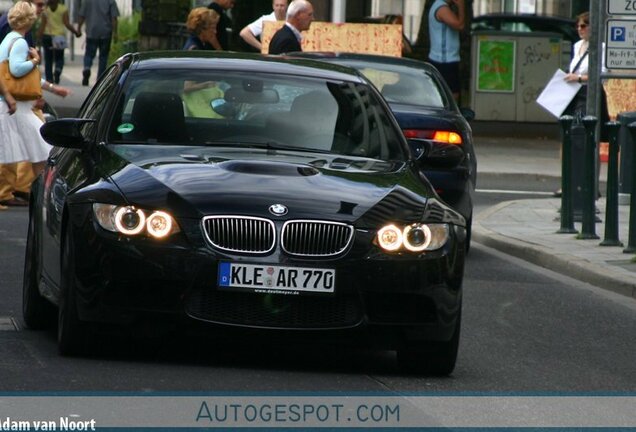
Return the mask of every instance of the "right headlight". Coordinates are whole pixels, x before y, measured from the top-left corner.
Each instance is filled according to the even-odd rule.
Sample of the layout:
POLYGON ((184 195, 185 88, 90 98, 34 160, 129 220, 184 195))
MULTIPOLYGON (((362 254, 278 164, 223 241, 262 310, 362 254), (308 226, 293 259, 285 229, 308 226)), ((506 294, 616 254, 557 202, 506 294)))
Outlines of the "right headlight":
POLYGON ((449 238, 450 228, 448 224, 412 224, 404 226, 397 226, 393 224, 389 224, 378 230, 376 241, 379 247, 386 251, 391 252, 406 250, 412 252, 419 252, 436 250, 444 246, 449 238))
POLYGON ((109 204, 93 203, 93 212, 96 220, 103 229, 113 232, 131 236, 145 234, 158 239, 164 238, 170 235, 180 231, 179 227, 173 217, 166 212, 157 210, 153 211, 144 210, 131 206, 120 206, 109 204))

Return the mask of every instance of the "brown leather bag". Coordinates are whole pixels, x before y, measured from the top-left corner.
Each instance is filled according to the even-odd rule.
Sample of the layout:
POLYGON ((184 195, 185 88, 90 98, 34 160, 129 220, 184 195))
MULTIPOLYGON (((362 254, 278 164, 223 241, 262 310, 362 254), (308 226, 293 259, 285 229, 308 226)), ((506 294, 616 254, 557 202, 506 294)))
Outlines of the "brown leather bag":
MULTIPOLYGON (((0 79, 2 79, 7 91, 17 100, 21 101, 30 100, 34 100, 42 97, 41 82, 41 73, 36 65, 32 70, 22 77, 16 77, 11 74, 9 67, 9 60, 8 58, 1 62, 0 63, 0 79)), ((14 43, 18 38, 14 39, 9 48, 9 53, 10 53, 14 43)))

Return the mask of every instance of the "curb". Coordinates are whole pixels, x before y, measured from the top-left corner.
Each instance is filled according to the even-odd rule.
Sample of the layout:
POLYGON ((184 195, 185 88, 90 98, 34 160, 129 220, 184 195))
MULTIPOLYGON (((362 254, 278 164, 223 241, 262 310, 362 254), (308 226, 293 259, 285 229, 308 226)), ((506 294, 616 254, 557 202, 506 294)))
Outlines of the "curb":
POLYGON ((636 280, 632 277, 620 274, 608 274, 608 269, 585 259, 566 254, 556 254, 544 247, 518 239, 509 237, 486 228, 481 225, 481 220, 486 219, 491 215, 510 205, 513 201, 507 201, 494 206, 481 212, 474 222, 472 236, 476 242, 537 265, 606 290, 636 299, 636 280))

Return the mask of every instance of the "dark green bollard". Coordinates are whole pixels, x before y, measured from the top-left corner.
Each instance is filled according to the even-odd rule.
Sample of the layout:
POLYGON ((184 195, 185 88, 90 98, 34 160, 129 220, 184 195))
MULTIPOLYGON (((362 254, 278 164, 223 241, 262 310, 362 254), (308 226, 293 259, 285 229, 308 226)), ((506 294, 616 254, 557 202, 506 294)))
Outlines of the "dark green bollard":
POLYGON ((607 186, 606 210, 604 240, 599 244, 602 246, 623 246, 623 244, 619 239, 619 235, 618 198, 618 155, 619 151, 618 134, 621 124, 618 122, 613 121, 606 124, 609 131, 609 152, 608 163, 607 186))
POLYGON ((571 148, 571 128, 574 118, 568 115, 564 115, 559 119, 562 129, 562 158, 561 187, 562 191, 561 200, 560 228, 556 233, 578 233, 574 226, 574 219, 572 199, 572 171, 571 148))
POLYGON ((599 239, 595 232, 595 187, 595 163, 596 141, 595 133, 597 120, 596 116, 585 116, 582 121, 585 128, 586 134, 583 174, 583 182, 582 186, 583 190, 582 223, 581 233, 576 237, 580 239, 599 239))
MULTIPOLYGON (((622 251, 625 253, 636 253, 636 150, 631 152, 632 159, 629 166, 631 167, 631 175, 632 183, 631 181, 630 212, 628 242, 627 247, 622 251)), ((627 125, 633 140, 636 138, 636 122, 627 125)))

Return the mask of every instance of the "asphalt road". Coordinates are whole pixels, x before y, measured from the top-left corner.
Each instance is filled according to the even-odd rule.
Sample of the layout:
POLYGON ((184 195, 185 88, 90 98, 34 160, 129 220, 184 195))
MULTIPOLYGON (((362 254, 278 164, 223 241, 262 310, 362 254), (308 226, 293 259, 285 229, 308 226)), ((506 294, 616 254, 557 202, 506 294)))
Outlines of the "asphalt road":
MULTIPOLYGON (((168 337, 142 341, 128 338, 109 340, 94 355, 78 358, 63 358, 58 355, 54 331, 40 332, 24 329, 21 319, 21 281, 27 218, 27 209, 11 209, 0 213, 0 355, 0 391, 130 391, 145 392, 168 391, 255 391, 420 392, 441 391, 516 392, 634 392, 636 388, 635 352, 636 302, 552 273, 477 245, 471 251, 466 267, 464 313, 460 353, 455 373, 449 378, 415 377, 399 374, 394 353, 315 343, 309 339, 306 345, 273 344, 266 342, 246 347, 196 338, 168 337)), ((478 193, 477 209, 501 199, 510 199, 507 194, 478 193)))

